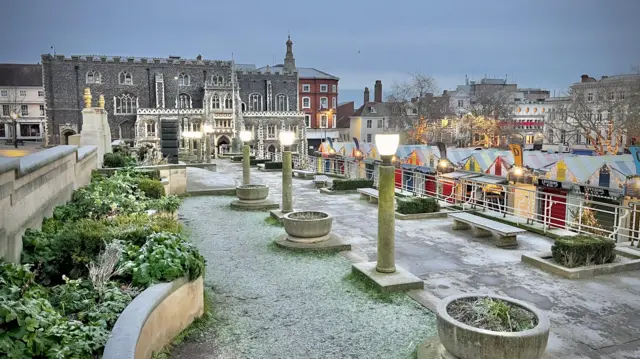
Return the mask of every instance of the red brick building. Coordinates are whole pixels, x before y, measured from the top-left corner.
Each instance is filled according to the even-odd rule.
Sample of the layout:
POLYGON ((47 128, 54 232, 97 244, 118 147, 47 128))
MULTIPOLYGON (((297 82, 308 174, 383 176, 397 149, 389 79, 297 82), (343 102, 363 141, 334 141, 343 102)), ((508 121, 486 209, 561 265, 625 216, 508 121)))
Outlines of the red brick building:
POLYGON ((313 68, 302 68, 298 67, 299 77, 299 110, 306 113, 305 120, 307 127, 307 137, 309 145, 317 149, 320 143, 328 137, 335 141, 339 140, 339 133, 336 127, 337 123, 338 93, 338 86, 339 78, 313 68))

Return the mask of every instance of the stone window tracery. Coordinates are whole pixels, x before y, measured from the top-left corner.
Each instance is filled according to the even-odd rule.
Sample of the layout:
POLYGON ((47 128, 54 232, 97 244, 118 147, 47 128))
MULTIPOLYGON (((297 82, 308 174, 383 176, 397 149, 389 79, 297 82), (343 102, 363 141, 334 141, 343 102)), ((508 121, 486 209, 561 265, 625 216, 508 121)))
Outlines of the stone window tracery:
POLYGON ((136 113, 138 104, 138 98, 132 95, 128 94, 124 94, 114 98, 114 113, 119 115, 134 114, 136 113))
POLYGON ((188 74, 184 73, 180 73, 180 74, 178 77, 178 82, 179 86, 190 86, 190 78, 188 74))
POLYGON ((212 78, 212 83, 215 85, 224 85, 224 77, 220 75, 213 75, 212 78))
POLYGON ((211 98, 212 109, 220 109, 221 103, 219 95, 216 93, 214 93, 211 98))
POLYGON ((88 71, 86 75, 86 83, 89 84, 100 84, 101 82, 101 76, 100 72, 96 71, 88 71))
POLYGON ((146 136, 151 137, 155 137, 156 135, 155 125, 155 121, 147 121, 145 124, 146 136))
POLYGON ((122 85, 133 85, 132 76, 131 74, 125 71, 124 71, 119 74, 119 83, 122 85))
POLYGON ((254 93, 249 96, 249 111, 251 112, 262 111, 262 97, 259 93, 254 93))
POLYGON ((287 96, 283 94, 278 94, 276 97, 276 111, 288 111, 287 106, 287 96))
POLYGON ((225 97, 224 104, 224 108, 227 109, 232 109, 233 105, 232 96, 228 94, 225 97))
POLYGON ((191 108, 191 99, 190 95, 184 93, 180 93, 177 99, 177 101, 176 108, 185 109, 191 108))

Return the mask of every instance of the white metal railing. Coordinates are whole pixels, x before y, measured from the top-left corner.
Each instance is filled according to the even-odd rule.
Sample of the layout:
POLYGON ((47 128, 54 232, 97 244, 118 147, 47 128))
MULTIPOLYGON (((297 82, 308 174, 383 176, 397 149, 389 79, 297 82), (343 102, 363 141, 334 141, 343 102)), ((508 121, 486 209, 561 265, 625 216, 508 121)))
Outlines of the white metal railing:
MULTIPOLYGON (((531 186, 504 184, 490 184, 470 179, 453 179, 406 169, 397 168, 395 178, 396 188, 421 197, 432 197, 451 205, 466 205, 503 218, 510 216, 512 220, 531 225, 538 225, 546 232, 551 229, 561 229, 584 234, 596 234, 608 237, 618 242, 629 241, 637 246, 640 236, 640 202, 623 205, 611 203, 615 201, 569 192, 565 194, 548 193, 531 186)), ((358 161, 347 161, 337 158, 308 156, 305 169, 317 172, 353 178, 372 178, 376 187, 378 182, 378 166, 358 161)), ((293 166, 302 162, 299 157, 293 166)))

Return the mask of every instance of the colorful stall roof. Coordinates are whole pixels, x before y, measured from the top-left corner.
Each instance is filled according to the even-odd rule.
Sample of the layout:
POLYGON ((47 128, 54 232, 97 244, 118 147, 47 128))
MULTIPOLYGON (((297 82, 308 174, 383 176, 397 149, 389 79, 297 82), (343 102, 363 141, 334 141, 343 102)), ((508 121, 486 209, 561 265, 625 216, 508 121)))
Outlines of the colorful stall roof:
POLYGON ((586 184, 592 186, 605 187, 617 189, 622 189, 626 182, 627 176, 632 176, 636 174, 636 167, 634 161, 614 161, 606 163, 592 174, 587 181, 586 184))
POLYGON ((466 171, 486 173, 494 162, 497 157, 506 155, 510 152, 506 151, 488 150, 484 150, 477 153, 473 153, 467 160, 464 165, 464 168, 466 171))
POLYGON ((633 162, 632 155, 625 155, 593 156, 579 156, 563 158, 554 164, 547 167, 548 171, 545 175, 545 178, 563 182, 566 181, 582 184, 586 184, 590 177, 604 165, 611 162, 633 162))
MULTIPOLYGON (((523 154, 523 165, 533 170, 539 170, 547 166, 549 166, 555 163, 562 158, 573 156, 569 154, 553 153, 549 153, 538 151, 525 151, 523 154)), ((512 167, 514 163, 513 153, 509 152, 508 153, 497 157, 486 172, 486 173, 505 177, 508 172, 512 167)))

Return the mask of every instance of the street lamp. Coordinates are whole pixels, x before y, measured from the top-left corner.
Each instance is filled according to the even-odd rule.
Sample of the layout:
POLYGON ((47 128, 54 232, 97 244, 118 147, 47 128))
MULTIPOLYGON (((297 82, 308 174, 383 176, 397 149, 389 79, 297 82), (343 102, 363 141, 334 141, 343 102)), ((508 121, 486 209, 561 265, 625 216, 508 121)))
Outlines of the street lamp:
POLYGON ((10 116, 13 122, 14 127, 13 132, 14 147, 17 148, 18 148, 17 136, 17 118, 19 117, 18 113, 14 110, 12 112, 11 110, 10 116))
POLYGON ((243 152, 243 185, 250 185, 250 148, 248 143, 252 137, 252 132, 247 130, 241 130, 239 134, 240 139, 243 143, 242 154, 243 152))
POLYGON ((211 161, 212 154, 211 135, 214 131, 213 126, 209 124, 205 124, 204 127, 204 132, 206 136, 206 163, 210 163, 211 161))
POLYGON ((282 175, 282 203, 281 210, 283 214, 288 213, 293 211, 292 202, 292 156, 290 147, 293 143, 295 138, 295 133, 291 131, 281 131, 279 134, 279 139, 284 148, 283 152, 282 175))
POLYGON ((375 134, 375 140, 376 146, 383 162, 379 169, 379 180, 378 189, 379 193, 378 210, 378 236, 377 259, 376 271, 383 273, 393 273, 396 271, 395 262, 395 225, 394 180, 395 168, 392 163, 392 159, 396 152, 399 142, 399 134, 375 134))

